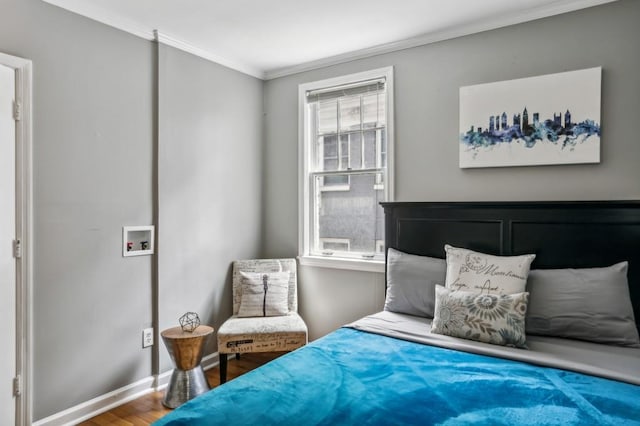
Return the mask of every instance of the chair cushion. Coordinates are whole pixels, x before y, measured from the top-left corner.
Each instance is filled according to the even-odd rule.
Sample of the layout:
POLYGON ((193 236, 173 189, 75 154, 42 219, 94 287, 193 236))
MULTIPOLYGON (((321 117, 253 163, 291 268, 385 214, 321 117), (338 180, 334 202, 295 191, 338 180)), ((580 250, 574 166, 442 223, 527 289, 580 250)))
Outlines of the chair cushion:
POLYGON ((238 353, 284 351, 291 351, 306 344, 308 331, 305 323, 297 313, 291 313, 285 316, 265 317, 254 317, 246 318, 233 316, 223 323, 217 333, 219 353, 238 353))

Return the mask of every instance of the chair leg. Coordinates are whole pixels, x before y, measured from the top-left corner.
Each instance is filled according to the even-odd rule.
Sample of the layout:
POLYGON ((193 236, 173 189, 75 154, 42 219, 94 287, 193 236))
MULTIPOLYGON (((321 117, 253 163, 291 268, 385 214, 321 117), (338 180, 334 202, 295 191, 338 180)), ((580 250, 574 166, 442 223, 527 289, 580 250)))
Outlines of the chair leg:
POLYGON ((224 384, 226 382, 227 376, 227 354, 220 354, 219 362, 220 370, 220 384, 224 384))

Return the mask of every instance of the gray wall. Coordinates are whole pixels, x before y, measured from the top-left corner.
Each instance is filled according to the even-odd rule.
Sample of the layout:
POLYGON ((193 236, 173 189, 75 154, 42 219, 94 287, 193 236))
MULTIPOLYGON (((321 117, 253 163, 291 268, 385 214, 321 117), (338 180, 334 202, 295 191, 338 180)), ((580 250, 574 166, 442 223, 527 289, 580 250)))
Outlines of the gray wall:
MULTIPOLYGON (((159 266, 159 330, 178 325, 178 318, 187 311, 197 312, 203 322, 216 328, 232 314, 230 274, 230 264, 235 259, 259 257, 262 196, 260 182, 262 170, 262 81, 164 45, 160 45, 159 60, 159 266)), ((162 371, 171 368, 171 363, 163 347, 160 366, 162 371)), ((207 352, 215 352, 215 339, 210 339, 207 352)))
POLYGON ((122 225, 148 224, 152 222, 152 70, 152 51, 148 42, 35 0, 1 0, 0 8, 0 51, 33 60, 34 98, 33 174, 34 180, 34 346, 33 397, 34 419, 38 419, 151 375, 151 350, 141 348, 141 328, 151 325, 151 257, 122 258, 122 225))
MULTIPOLYGON (((33 420, 38 420, 171 368, 164 345, 158 340, 153 348, 142 349, 142 329, 151 326, 156 316, 160 329, 175 325, 179 316, 189 309, 199 313, 204 323, 216 325, 232 311, 228 271, 231 258, 257 257, 260 245, 262 114, 262 81, 166 47, 156 56, 156 44, 36 0, 0 0, 0 51, 34 61, 34 323, 33 420), (122 225, 150 225, 159 216, 159 269, 156 274, 152 256, 122 258, 122 225), (156 132, 156 106, 163 120, 156 132)), ((207 352, 216 351, 212 341, 207 352)))
MULTIPOLYGON (((637 71, 640 67, 640 49, 636 46, 640 36, 640 2, 633 0, 622 1, 545 19, 378 56, 268 81, 265 85, 266 123, 265 183, 264 252, 265 256, 284 256, 297 254, 298 230, 292 223, 297 223, 298 194, 297 183, 297 86, 303 83, 391 65, 395 72, 395 198, 402 201, 635 199, 640 198, 640 145, 638 141, 636 116, 640 110, 640 79, 637 71), (459 169, 458 164, 458 96, 460 86, 587 68, 603 66, 602 97, 602 144, 600 165, 585 165, 474 169, 459 169)), ((381 274, 333 271, 320 268, 303 267, 301 271, 300 310, 310 329, 311 338, 315 338, 365 312, 374 312, 382 308, 384 279, 381 274), (320 307, 318 301, 328 301, 335 308, 320 307)))

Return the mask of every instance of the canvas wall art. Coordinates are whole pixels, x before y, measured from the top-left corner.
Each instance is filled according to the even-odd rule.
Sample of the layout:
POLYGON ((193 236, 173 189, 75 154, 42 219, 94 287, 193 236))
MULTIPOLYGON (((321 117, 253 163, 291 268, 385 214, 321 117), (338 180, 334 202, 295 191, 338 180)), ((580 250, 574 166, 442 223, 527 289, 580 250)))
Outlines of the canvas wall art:
POLYGON ((459 164, 461 168, 544 165, 557 164, 600 163, 600 137, 601 67, 464 87, 460 87, 460 115, 459 164))

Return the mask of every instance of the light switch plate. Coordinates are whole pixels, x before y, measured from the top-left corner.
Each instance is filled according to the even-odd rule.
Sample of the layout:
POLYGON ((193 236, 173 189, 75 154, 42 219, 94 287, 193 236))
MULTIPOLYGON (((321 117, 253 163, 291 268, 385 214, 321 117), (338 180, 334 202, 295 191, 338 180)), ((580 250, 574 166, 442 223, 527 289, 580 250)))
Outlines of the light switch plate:
POLYGON ((143 330, 143 342, 142 347, 145 348, 153 345, 154 343, 153 328, 147 328, 143 330))

